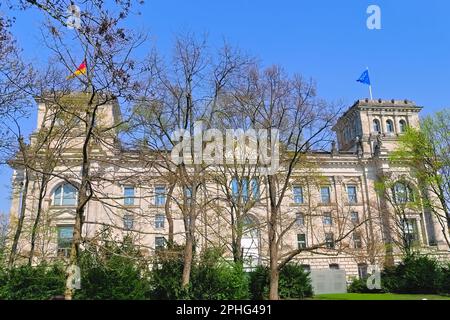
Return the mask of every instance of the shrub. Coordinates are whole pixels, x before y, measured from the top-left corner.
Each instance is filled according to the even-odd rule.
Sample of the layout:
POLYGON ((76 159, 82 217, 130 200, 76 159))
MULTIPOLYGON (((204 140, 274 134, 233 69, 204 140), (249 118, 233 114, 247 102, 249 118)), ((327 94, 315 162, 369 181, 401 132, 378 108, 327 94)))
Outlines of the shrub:
POLYGON ((21 300, 47 300, 55 296, 64 294, 65 286, 65 272, 63 266, 58 264, 49 265, 44 263, 34 267, 26 265, 16 267, 7 271, 3 271, 0 276, 0 299, 21 300))
POLYGON ((441 293, 448 294, 450 294, 450 263, 446 263, 448 264, 444 266, 441 269, 441 282, 440 289, 441 293))
POLYGON ((300 265, 292 263, 287 265, 283 267, 280 273, 279 292, 280 298, 285 299, 304 299, 305 297, 309 297, 313 295, 311 283, 309 276, 309 273, 304 271, 304 270, 300 265))
MULTIPOLYGON (((283 267, 284 268, 280 271, 279 286, 279 295, 281 299, 303 299, 312 296, 312 288, 309 273, 305 272, 301 266, 295 263, 290 263, 283 267)), ((251 298, 259 300, 267 298, 269 289, 269 268, 264 266, 258 266, 250 275, 250 288, 251 298)))
POLYGON ((139 300, 149 298, 150 294, 150 290, 149 273, 147 265, 140 262, 140 255, 131 244, 123 244, 119 245, 111 244, 106 247, 106 250, 94 251, 83 251, 80 258, 81 278, 81 289, 75 291, 75 299, 91 299, 114 300, 139 300))
POLYGON ((151 294, 152 299, 166 300, 189 299, 189 287, 185 289, 181 287, 183 267, 183 246, 174 246, 169 249, 162 250, 157 253, 157 257, 154 263, 150 278, 151 294))
POLYGON ((370 290, 367 286, 367 277, 366 277, 362 279, 360 278, 354 278, 348 287, 348 292, 353 293, 383 293, 386 291, 382 289, 374 289, 370 290))
POLYGON ((406 257, 399 265, 384 270, 381 277, 382 285, 387 291, 397 293, 407 293, 428 294, 439 293, 442 280, 442 270, 436 261, 426 256, 414 255, 406 257))
POLYGON ((254 271, 250 272, 249 288, 250 294, 250 298, 253 300, 261 300, 265 299, 268 295, 269 279, 269 268, 266 266, 258 265, 254 271))
POLYGON ((212 250, 208 250, 203 255, 198 264, 193 269, 191 281, 192 281, 191 297, 195 299, 212 300, 249 299, 248 284, 248 277, 244 271, 242 264, 226 262, 222 259, 222 255, 220 251, 212 250))

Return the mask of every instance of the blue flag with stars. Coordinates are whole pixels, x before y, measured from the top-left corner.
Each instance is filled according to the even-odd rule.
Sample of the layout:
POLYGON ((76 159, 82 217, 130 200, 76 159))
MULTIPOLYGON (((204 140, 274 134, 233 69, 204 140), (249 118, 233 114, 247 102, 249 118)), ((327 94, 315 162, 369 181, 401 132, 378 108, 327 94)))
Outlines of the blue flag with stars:
POLYGON ((357 81, 358 82, 362 82, 360 83, 366 84, 370 86, 371 85, 369 75, 369 71, 367 70, 365 70, 357 81))

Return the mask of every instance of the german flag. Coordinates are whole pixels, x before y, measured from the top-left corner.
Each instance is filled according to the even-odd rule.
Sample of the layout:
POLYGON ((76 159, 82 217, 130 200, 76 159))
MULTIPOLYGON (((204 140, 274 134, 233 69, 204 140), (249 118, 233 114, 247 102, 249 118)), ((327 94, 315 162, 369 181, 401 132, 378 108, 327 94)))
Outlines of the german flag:
POLYGON ((67 79, 71 79, 83 74, 86 74, 87 69, 86 60, 84 60, 78 67, 75 72, 73 72, 69 77, 68 75, 67 79))

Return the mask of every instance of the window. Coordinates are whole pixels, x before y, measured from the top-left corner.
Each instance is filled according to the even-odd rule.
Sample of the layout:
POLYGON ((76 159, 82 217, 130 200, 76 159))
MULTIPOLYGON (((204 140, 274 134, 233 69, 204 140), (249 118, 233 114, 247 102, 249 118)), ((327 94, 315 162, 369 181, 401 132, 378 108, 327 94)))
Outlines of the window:
POLYGON ((402 204, 409 202, 413 202, 414 200, 414 195, 411 187, 401 182, 397 182, 392 189, 392 191, 394 198, 395 203, 402 204))
POLYGON ((62 227, 57 227, 58 236, 57 243, 57 247, 58 255, 61 256, 65 257, 69 257, 73 239, 73 234, 74 230, 73 226, 60 226, 62 227))
POLYGON ((76 205, 77 197, 77 189, 73 186, 67 183, 65 183, 56 188, 54 192, 53 199, 53 205, 58 206, 72 206, 76 205))
POLYGON ((258 179, 254 178, 251 179, 249 185, 249 180, 246 178, 242 178, 241 182, 240 184, 238 178, 233 178, 231 187, 232 189, 232 194, 236 202, 238 199, 240 194, 241 196, 243 201, 246 202, 249 200, 249 196, 252 195, 252 199, 256 201, 260 199, 260 197, 259 184, 258 179))
POLYGON ((332 233, 325 233, 325 240, 326 248, 330 249, 334 249, 335 245, 334 240, 334 234, 332 233))
POLYGON ((403 133, 406 131, 406 125, 407 127, 405 120, 400 120, 399 123, 400 128, 400 132, 403 133))
POLYGON ((303 226, 304 224, 304 214, 302 213, 296 213, 296 222, 297 226, 303 226))
POLYGON ((329 264, 329 268, 335 270, 339 270, 339 264, 332 263, 334 264, 329 264))
POLYGON ((406 219, 403 219, 402 223, 403 231, 405 239, 407 245, 414 245, 418 243, 419 237, 416 219, 410 218, 406 219))
POLYGON ((332 217, 331 212, 325 212, 323 216, 323 224, 326 225, 332 225, 333 221, 332 222, 332 217))
POLYGON ((357 203, 357 190, 356 186, 348 186, 347 189, 348 197, 348 201, 350 204, 354 204, 357 203))
POLYGON ((155 217, 155 228, 164 228, 165 220, 165 215, 163 214, 156 214, 155 217))
POLYGON ((127 230, 131 230, 133 229, 134 221, 133 216, 128 214, 125 214, 123 218, 124 229, 127 230))
POLYGON ((380 123, 378 119, 374 119, 373 122, 373 131, 377 133, 380 132, 381 132, 380 127, 380 123))
POLYGON ((360 279, 364 279, 367 278, 368 274, 368 265, 365 263, 361 263, 359 264, 358 265, 358 275, 360 279))
POLYGON ((258 179, 254 178, 252 178, 251 181, 252 194, 253 200, 258 201, 260 198, 259 182, 258 179))
POLYGON ((328 187, 321 187, 321 201, 323 204, 327 204, 330 203, 330 187, 326 186, 328 187))
POLYGON ((294 203, 298 204, 302 204, 304 202, 303 195, 303 190, 301 186, 296 185, 294 186, 293 187, 293 197, 294 203))
POLYGON ((185 224, 185 228, 188 229, 191 227, 191 218, 190 216, 186 216, 184 219, 185 224))
POLYGON ((298 233, 297 238, 298 249, 303 249, 307 247, 306 235, 304 234, 299 234, 298 233))
POLYGON ((166 241, 165 237, 156 236, 155 239, 155 250, 159 250, 164 248, 166 243, 166 241))
POLYGON ((387 120, 386 123, 386 129, 388 133, 392 133, 394 132, 394 128, 392 120, 387 120))
POLYGON ((192 188, 190 187, 185 187, 184 192, 185 197, 186 201, 187 204, 190 205, 192 204, 192 188))
POLYGON ((351 212, 351 220, 353 224, 359 224, 360 220, 359 219, 359 213, 357 212, 351 212))
POLYGON ((354 248, 357 249, 361 249, 362 247, 362 243, 361 234, 358 232, 354 232, 353 235, 353 240, 354 248))
POLYGON ((160 206, 161 206, 165 205, 166 197, 166 190, 165 186, 156 186, 155 189, 155 205, 160 206))
POLYGON ((125 186, 124 189, 124 205, 134 205, 135 188, 132 186, 125 186))

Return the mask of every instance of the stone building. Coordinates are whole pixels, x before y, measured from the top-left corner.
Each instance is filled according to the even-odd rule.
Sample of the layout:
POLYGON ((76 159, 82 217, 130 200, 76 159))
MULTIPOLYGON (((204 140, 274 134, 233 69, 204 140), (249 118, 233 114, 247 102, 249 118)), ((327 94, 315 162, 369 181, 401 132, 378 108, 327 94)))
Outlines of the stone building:
MULTIPOLYGON (((281 247, 285 251, 309 247, 323 243, 320 249, 300 253, 295 259, 309 269, 344 268, 348 276, 365 275, 368 264, 381 264, 390 259, 398 260, 401 250, 396 245, 399 241, 398 227, 416 250, 448 259, 448 247, 435 217, 423 207, 408 209, 401 218, 396 217, 391 203, 376 191, 376 183, 384 176, 395 182, 392 189, 400 203, 411 201, 408 193, 418 189, 416 182, 410 177, 408 168, 394 165, 387 159, 407 126, 418 127, 420 107, 408 100, 357 100, 340 118, 334 127, 337 139, 329 152, 308 152, 305 159, 315 164, 314 175, 321 175, 319 180, 308 179, 310 173, 301 168, 295 172, 282 208, 285 226, 290 225, 282 240, 281 247), (336 243, 348 230, 349 234, 336 243)), ((91 167, 92 177, 100 177, 95 181, 96 195, 87 203, 83 236, 95 242, 104 226, 112 226, 114 235, 119 239, 126 234, 131 234, 145 253, 151 256, 154 250, 165 245, 168 232, 168 224, 166 219, 168 182, 161 167, 153 166, 141 154, 120 148, 118 138, 113 134, 102 143, 94 146, 91 151, 93 162, 91 167)), ((74 127, 72 139, 65 142, 62 154, 48 184, 43 200, 40 232, 37 238, 35 260, 66 256, 71 243, 80 170, 78 138, 74 127)), ((243 220, 245 224, 241 244, 247 266, 267 262, 267 235, 265 222, 268 214, 268 202, 263 184, 257 187, 249 187, 252 181, 246 181, 255 202, 243 220)), ((212 245, 224 245, 230 255, 230 230, 226 214, 226 204, 221 196, 222 188, 210 180, 210 196, 215 195, 215 207, 210 207, 199 215, 196 226, 197 244, 200 249, 212 245)), ((36 214, 39 197, 39 177, 35 173, 31 178, 27 195, 24 230, 19 246, 20 253, 25 258, 29 252, 29 236, 25 230, 30 230, 36 214)), ((13 196, 10 214, 13 225, 20 213, 24 174, 23 167, 14 162, 13 196)), ((173 213, 175 242, 183 243, 185 219, 179 212, 179 200, 186 191, 175 189, 169 209, 173 213)), ((117 103, 101 106, 99 123, 115 124, 121 116, 117 103)), ((49 126, 49 112, 45 102, 38 100, 37 129, 31 138, 31 144, 36 143, 39 130, 49 126)))

